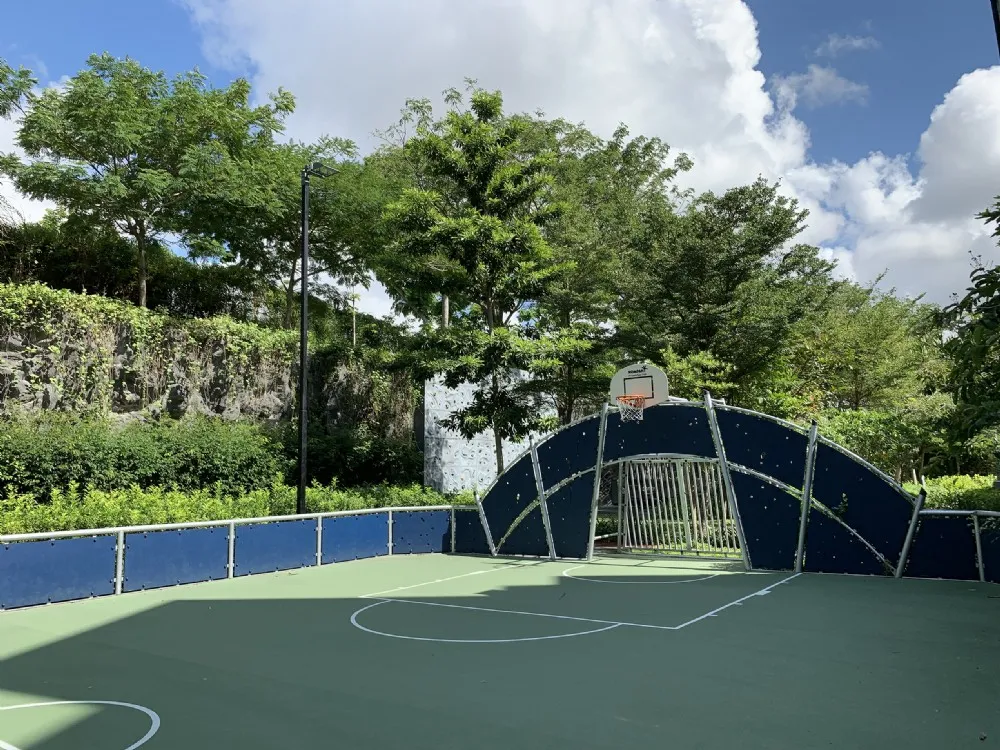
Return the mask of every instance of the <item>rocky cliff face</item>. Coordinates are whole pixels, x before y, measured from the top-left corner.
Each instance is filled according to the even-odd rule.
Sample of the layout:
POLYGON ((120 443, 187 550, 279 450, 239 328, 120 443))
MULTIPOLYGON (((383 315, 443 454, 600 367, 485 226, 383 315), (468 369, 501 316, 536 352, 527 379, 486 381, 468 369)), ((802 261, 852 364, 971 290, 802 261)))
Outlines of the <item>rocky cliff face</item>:
MULTIPOLYGON (((103 298, 47 289, 41 285, 21 286, 0 284, 0 412, 57 410, 94 412, 113 415, 123 420, 200 414, 271 422, 294 417, 297 400, 298 339, 295 331, 274 331, 225 319, 178 320, 103 298)), ((411 436, 416 393, 407 375, 374 373, 321 354, 310 359, 310 407, 320 411, 328 424, 369 424, 372 433, 406 439, 411 436)))

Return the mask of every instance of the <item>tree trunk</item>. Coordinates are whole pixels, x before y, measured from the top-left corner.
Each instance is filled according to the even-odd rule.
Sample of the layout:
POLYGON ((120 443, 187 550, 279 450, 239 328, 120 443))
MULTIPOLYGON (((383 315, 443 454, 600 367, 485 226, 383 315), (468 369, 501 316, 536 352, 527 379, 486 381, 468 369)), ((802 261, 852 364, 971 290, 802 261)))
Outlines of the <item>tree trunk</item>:
POLYGON ((498 431, 494 430, 495 450, 497 465, 497 474, 498 476, 504 472, 504 462, 502 440, 498 431))
POLYGON ((138 305, 144 309, 147 305, 147 290, 148 268, 146 248, 146 239, 144 233, 140 231, 136 236, 138 255, 138 305))

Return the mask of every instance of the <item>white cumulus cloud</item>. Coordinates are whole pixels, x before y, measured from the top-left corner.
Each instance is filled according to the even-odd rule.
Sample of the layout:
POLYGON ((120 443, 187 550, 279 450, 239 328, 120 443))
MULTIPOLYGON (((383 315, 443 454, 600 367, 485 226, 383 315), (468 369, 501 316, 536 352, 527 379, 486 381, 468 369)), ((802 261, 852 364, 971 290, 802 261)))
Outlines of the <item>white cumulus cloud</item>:
POLYGON ((857 36, 834 34, 830 34, 827 38, 815 51, 816 56, 835 57, 845 52, 871 50, 880 48, 878 40, 871 36, 857 36))
POLYGON ((842 76, 833 68, 811 64, 806 72, 785 76, 779 76, 774 78, 774 88, 779 105, 790 110, 800 102, 811 108, 851 102, 866 104, 869 93, 869 89, 867 85, 850 80, 842 76))

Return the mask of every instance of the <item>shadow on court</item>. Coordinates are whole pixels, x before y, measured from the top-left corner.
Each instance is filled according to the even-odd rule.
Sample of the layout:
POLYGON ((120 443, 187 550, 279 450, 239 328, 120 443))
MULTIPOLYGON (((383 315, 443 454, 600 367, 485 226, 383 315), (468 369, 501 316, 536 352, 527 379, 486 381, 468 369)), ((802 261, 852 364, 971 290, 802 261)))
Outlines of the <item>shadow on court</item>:
MULTIPOLYGON (((676 565, 667 571, 629 559, 581 566, 444 558, 432 565, 415 559, 379 560, 0 614, 0 705, 49 700, 116 700, 155 710, 163 723, 146 750, 202 748, 500 749, 664 747, 693 748, 984 748, 1000 742, 1000 674, 999 587, 970 583, 803 576, 758 593, 788 575, 738 575, 729 564, 676 565), (668 629, 715 608, 722 610, 679 630, 668 629)), ((0 711, 0 739, 18 749, 127 748, 151 727, 148 715, 122 706, 76 706, 0 711)))

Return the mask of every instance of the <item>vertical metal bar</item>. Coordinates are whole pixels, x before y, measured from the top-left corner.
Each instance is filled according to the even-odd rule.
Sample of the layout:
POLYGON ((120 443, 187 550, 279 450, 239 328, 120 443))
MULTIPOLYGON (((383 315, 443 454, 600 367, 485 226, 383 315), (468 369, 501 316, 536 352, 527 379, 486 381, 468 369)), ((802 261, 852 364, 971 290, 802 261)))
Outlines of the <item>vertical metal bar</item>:
POLYGON ((635 546, 634 519, 634 500, 629 482, 631 462, 622 462, 622 484, 624 491, 624 500, 625 504, 624 515, 624 529, 625 531, 624 548, 631 549, 635 546))
POLYGON ((642 548, 644 545, 643 522, 643 510, 640 497, 641 491, 636 482, 636 476, 638 472, 636 462, 630 461, 628 466, 628 470, 626 480, 628 484, 632 521, 632 536, 633 548, 642 548))
POLYGON ((387 549, 388 555, 393 555, 393 512, 390 508, 388 512, 387 528, 388 527, 387 549))
POLYGON ((480 518, 486 537, 491 556, 496 557, 497 554, 492 534, 480 499, 478 493, 478 488, 473 489, 474 498, 480 518))
POLYGON ((122 530, 117 533, 116 546, 115 585, 115 594, 119 594, 123 593, 124 573, 125 534, 122 530))
POLYGON ((639 494, 642 510, 643 522, 643 537, 644 547, 655 549, 657 545, 655 537, 655 527, 651 527, 652 517, 649 495, 648 475, 648 467, 645 462, 640 462, 637 466, 637 476, 639 488, 639 494))
POLYGON ((455 555, 456 543, 456 510, 453 505, 450 509, 450 553, 455 555))
POLYGON ((897 565, 895 573, 895 578, 901 578, 904 572, 909 552, 918 523, 920 511, 922 510, 926 496, 926 490, 922 487, 914 503, 913 511, 910 522, 897 565))
POLYGON ((974 511, 973 514, 975 540, 976 544, 977 562, 980 582, 985 582, 985 571, 982 550, 980 524, 978 512, 974 511))
POLYGON ((794 569, 795 573, 801 573, 803 569, 807 524, 811 506, 811 498, 817 448, 818 434, 818 424, 813 419, 808 436, 808 443, 802 490, 800 523, 794 569))
POLYGON ((738 540, 745 568, 750 571, 752 566, 745 540, 736 496, 721 434, 718 424, 713 402, 710 393, 706 391, 704 401, 712 435, 718 457, 724 485, 731 513, 735 522, 738 540))
POLYGON ((529 444, 535 482, 543 524, 550 560, 556 560, 556 552, 552 533, 539 460, 537 452, 537 448, 533 440, 529 444))
POLYGON ((616 551, 620 552, 622 548, 623 532, 623 509, 622 505, 623 497, 623 489, 622 485, 623 479, 623 463, 619 463, 618 468, 618 479, 616 487, 617 505, 617 534, 616 551))
POLYGON ((691 480, 690 485, 695 488, 695 496, 692 506, 695 513, 695 523, 693 528, 696 551, 701 552, 706 535, 706 530, 711 522, 711 517, 707 509, 711 504, 711 484, 706 481, 706 466, 714 472, 714 465, 700 463, 690 465, 689 476, 691 480))
POLYGON ((595 474, 592 498, 589 539, 588 543, 587 560, 593 560, 594 538, 596 532, 597 514, 597 507, 602 476, 604 446, 609 406, 605 401, 602 406, 598 436, 597 454, 595 464, 595 474))
POLYGON ((308 393, 308 295, 309 273, 309 204, 310 192, 309 167, 304 167, 301 176, 301 218, 300 319, 299 404, 299 477, 297 491, 297 513, 302 514, 307 511, 306 489, 307 485, 307 463, 308 393))
POLYGON ((316 518, 316 566, 322 566, 323 546, 323 519, 321 516, 316 518))
POLYGON ((651 510, 654 520, 654 535, 656 548, 661 551, 669 548, 671 544, 670 540, 671 528, 670 509, 666 504, 667 499, 662 479, 663 465, 656 461, 648 463, 648 469, 651 503, 651 510))
POLYGON ((684 469, 687 462, 682 462, 678 465, 677 478, 681 505, 685 550, 692 551, 692 533, 689 514, 689 504, 690 500, 688 494, 687 485, 684 475, 684 469))
POLYGON ((235 523, 231 521, 228 526, 228 548, 227 571, 227 578, 234 578, 235 574, 235 544, 236 538, 235 523))
POLYGON ((683 509, 681 505, 683 498, 682 486, 680 478, 683 462, 673 461, 661 463, 661 476, 662 494, 665 499, 664 507, 670 518, 668 527, 671 537, 670 543, 675 551, 683 551, 685 537, 683 531, 679 526, 683 517, 683 509))

